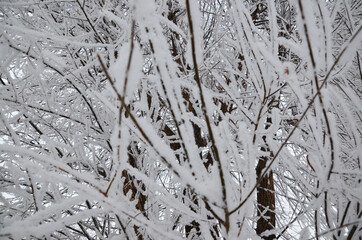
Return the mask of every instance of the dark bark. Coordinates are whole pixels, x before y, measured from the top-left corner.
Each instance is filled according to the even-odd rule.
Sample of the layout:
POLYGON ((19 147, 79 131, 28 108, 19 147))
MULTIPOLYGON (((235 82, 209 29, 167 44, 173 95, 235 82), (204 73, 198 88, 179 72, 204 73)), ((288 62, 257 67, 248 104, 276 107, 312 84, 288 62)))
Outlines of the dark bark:
MULTIPOLYGON (((275 196, 274 189, 273 172, 271 171, 265 175, 258 188, 257 189, 257 204, 258 216, 259 218, 257 222, 257 226, 256 231, 258 235, 267 240, 272 239, 276 239, 274 234, 267 236, 262 237, 262 233, 269 230, 273 230, 275 226, 275 196)), ((258 179, 266 165, 266 158, 264 157, 259 160, 257 167, 257 173, 258 179)))
MULTIPOLYGON (((273 234, 262 234, 266 231, 269 231, 275 229, 275 222, 276 218, 275 213, 275 194, 274 187, 273 172, 271 171, 264 176, 257 189, 257 205, 258 217, 256 231, 259 236, 263 239, 268 240, 274 239, 277 237, 273 234)), ((265 152, 265 156, 260 157, 256 168, 257 180, 259 180, 266 166, 269 157, 273 157, 273 153, 268 146, 266 139, 266 135, 262 137, 265 146, 261 147, 261 151, 265 152)), ((266 129, 270 127, 271 122, 271 118, 267 118, 266 125, 266 129)))

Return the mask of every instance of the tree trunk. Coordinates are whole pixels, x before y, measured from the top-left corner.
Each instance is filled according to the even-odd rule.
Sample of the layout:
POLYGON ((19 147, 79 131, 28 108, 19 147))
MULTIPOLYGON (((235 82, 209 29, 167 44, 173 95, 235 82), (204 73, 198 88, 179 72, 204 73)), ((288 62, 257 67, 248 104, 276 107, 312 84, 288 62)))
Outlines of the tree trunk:
MULTIPOLYGON (((263 239, 270 240, 276 237, 274 234, 262 234, 266 231, 269 231, 275 229, 275 196, 273 176, 273 172, 269 171, 262 179, 257 189, 257 205, 258 217, 256 231, 259 236, 263 239)), ((265 152, 265 156, 260 157, 256 168, 257 180, 258 182, 266 166, 268 159, 274 155, 268 146, 265 135, 262 138, 266 147, 261 147, 261 151, 265 152)), ((266 122, 267 122, 265 129, 268 129, 271 124, 271 118, 268 117, 266 122)))

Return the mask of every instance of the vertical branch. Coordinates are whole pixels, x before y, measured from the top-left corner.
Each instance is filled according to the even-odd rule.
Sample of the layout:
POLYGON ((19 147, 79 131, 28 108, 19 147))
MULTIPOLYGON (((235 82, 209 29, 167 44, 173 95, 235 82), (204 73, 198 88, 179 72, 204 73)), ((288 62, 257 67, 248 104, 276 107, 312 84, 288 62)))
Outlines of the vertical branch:
MULTIPOLYGON (((134 48, 134 42, 135 24, 135 20, 132 21, 131 31, 130 44, 131 42, 130 49, 126 71, 123 88, 123 93, 120 100, 123 103, 126 95, 127 85, 129 77, 129 73, 131 65, 134 48)), ((118 131, 118 135, 117 137, 119 142, 121 139, 121 135, 122 115, 124 107, 124 104, 121 104, 121 105, 118 112, 118 127, 119 127, 118 131)), ((116 169, 113 177, 109 184, 105 193, 107 195, 112 185, 118 174, 118 169, 116 169)), ((108 71, 104 71, 108 80, 109 80, 112 87, 114 83, 108 73, 108 71)), ((118 143, 117 148, 117 156, 119 160, 121 155, 120 149, 120 145, 118 143)), ((105 67, 99 55, 98 54, 98 59, 101 64, 103 69, 105 69, 105 67)), ((117 91, 115 87, 114 86, 114 90, 117 91)))
MULTIPOLYGON (((334 167, 335 157, 334 142, 332 137, 330 124, 324 104, 320 88, 319 79, 318 79, 316 63, 312 47, 312 45, 308 30, 308 26, 305 17, 303 9, 303 5, 301 0, 298 1, 301 14, 301 17, 303 21, 304 32, 308 47, 309 51, 309 56, 311 61, 314 78, 314 83, 316 87, 319 101, 321 105, 323 115, 326 125, 327 131, 327 135, 329 140, 331 151, 330 150, 331 163, 329 171, 327 180, 330 180, 330 177, 334 167)), ((324 211, 327 224, 329 228, 331 227, 329 219, 327 196, 328 194, 329 193, 325 192, 324 211)), ((335 238, 334 234, 333 237, 335 238)))
POLYGON ((316 209, 314 212, 314 220, 315 236, 316 240, 319 240, 319 227, 318 216, 318 212, 316 209))
POLYGON ((316 64, 312 47, 312 45, 308 30, 308 28, 304 14, 302 1, 298 0, 299 5, 301 14, 301 19, 302 17, 303 23, 304 31, 309 51, 309 54, 311 61, 313 72, 314 77, 314 81, 317 91, 319 101, 321 105, 324 118, 326 125, 327 130, 327 134, 329 139, 331 151, 330 152, 331 160, 331 164, 328 175, 328 180, 329 180, 334 167, 335 157, 334 144, 331 132, 331 129, 328 116, 325 108, 321 92, 321 86, 320 86, 318 77, 317 72, 316 64))
POLYGON ((39 209, 38 206, 35 194, 35 190, 33 184, 32 179, 29 173, 28 169, 26 169, 26 171, 28 175, 30 186, 31 188, 31 192, 32 194, 35 207, 35 211, 38 212, 39 209))
POLYGON ((217 146, 216 145, 211 125, 207 111, 205 100, 202 88, 201 79, 200 80, 198 65, 196 55, 196 50, 193 24, 189 0, 186 0, 187 13, 190 31, 191 40, 192 56, 194 68, 195 78, 199 91, 200 99, 201 103, 201 107, 207 127, 209 136, 211 143, 211 151, 215 160, 218 165, 219 176, 220 178, 222 190, 222 199, 224 203, 225 222, 224 225, 227 233, 229 229, 229 215, 226 191, 226 186, 224 174, 222 165, 217 146))

